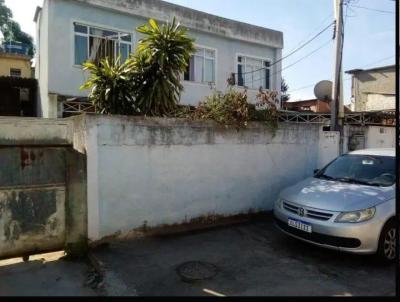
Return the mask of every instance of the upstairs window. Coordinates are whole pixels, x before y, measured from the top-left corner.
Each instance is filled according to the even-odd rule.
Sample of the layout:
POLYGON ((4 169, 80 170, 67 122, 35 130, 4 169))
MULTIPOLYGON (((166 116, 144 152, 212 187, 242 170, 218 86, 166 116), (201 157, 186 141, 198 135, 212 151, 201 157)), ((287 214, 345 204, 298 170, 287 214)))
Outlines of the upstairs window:
POLYGON ((215 83, 215 79, 216 77, 215 73, 216 59, 216 54, 215 50, 200 47, 196 47, 196 53, 191 57, 188 68, 184 75, 184 80, 199 83, 215 83))
POLYGON ((114 31, 75 23, 74 25, 75 39, 75 65, 82 65, 84 62, 89 61, 99 64, 100 60, 108 57, 112 61, 116 60, 119 54, 121 55, 121 63, 123 63, 129 56, 133 48, 133 39, 132 34, 128 33, 114 31))
POLYGON ((269 61, 240 55, 237 59, 237 76, 238 74, 237 82, 238 86, 245 87, 251 89, 258 89, 261 87, 269 90, 271 87, 271 79, 270 67, 271 65, 269 61))
POLYGON ((10 77, 16 77, 21 78, 22 74, 21 69, 17 69, 11 68, 10 71, 10 77))

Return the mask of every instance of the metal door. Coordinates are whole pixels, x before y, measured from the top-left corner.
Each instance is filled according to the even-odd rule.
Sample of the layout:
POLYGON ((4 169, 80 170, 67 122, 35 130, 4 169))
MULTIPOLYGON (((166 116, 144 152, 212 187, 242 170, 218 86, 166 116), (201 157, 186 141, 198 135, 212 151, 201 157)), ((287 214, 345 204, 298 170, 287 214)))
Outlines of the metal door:
POLYGON ((22 256, 42 252, 59 250, 64 247, 66 225, 65 221, 66 183, 66 149, 61 147, 12 147, 0 147, 0 258, 22 256))

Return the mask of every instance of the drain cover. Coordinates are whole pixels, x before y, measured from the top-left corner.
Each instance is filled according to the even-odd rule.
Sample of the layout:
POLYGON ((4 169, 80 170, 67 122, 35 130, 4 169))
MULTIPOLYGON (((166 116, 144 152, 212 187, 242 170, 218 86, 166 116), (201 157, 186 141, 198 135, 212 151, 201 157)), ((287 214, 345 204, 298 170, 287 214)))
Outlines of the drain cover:
POLYGON ((204 262, 196 261, 191 262, 187 262, 180 265, 177 269, 177 272, 184 282, 189 282, 204 280, 209 280, 213 278, 218 274, 218 270, 216 266, 212 264, 204 262))

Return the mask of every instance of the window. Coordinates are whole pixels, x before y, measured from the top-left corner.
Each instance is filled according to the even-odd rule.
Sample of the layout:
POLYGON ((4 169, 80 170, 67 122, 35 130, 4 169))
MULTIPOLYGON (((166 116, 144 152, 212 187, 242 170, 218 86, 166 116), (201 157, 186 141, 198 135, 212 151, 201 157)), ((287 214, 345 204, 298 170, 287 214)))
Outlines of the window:
POLYGON ((345 155, 338 158, 318 173, 315 177, 330 180, 348 183, 372 186, 378 186, 386 187, 393 186, 396 182, 395 157, 360 155, 345 155))
POLYGON ((197 53, 191 57, 187 70, 184 75, 184 80, 189 81, 200 83, 215 83, 215 67, 216 55, 215 50, 211 50, 206 48, 197 47, 197 53))
POLYGON ((265 89, 270 89, 270 67, 271 65, 269 61, 265 60, 248 57, 239 55, 237 59, 237 65, 238 67, 237 71, 238 77, 237 82, 238 86, 245 87, 252 89, 258 89, 261 87, 265 89))
POLYGON ((15 69, 11 68, 10 71, 10 76, 12 77, 16 77, 20 78, 22 76, 21 69, 15 69))
POLYGON ((133 39, 132 35, 133 34, 107 30, 75 23, 74 25, 75 53, 75 65, 81 65, 88 60, 98 64, 102 58, 103 59, 107 57, 115 61, 120 53, 121 56, 121 62, 124 62, 132 51, 133 47, 133 39))

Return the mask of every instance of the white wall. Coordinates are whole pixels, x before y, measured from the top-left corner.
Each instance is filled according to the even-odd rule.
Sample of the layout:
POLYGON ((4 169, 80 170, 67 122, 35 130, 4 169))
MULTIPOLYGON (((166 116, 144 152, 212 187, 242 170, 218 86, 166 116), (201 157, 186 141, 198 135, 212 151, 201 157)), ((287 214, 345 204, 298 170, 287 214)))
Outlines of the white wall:
POLYGON ((370 126, 367 128, 366 135, 366 148, 396 148, 396 128, 394 127, 384 127, 374 126, 370 126))
POLYGON ((323 132, 321 128, 319 143, 318 164, 317 169, 322 169, 332 161, 337 158, 340 153, 340 132, 332 131, 324 131, 323 132))
POLYGON ((262 123, 251 124, 249 129, 240 131, 225 129, 212 123, 190 123, 173 120, 86 116, 85 130, 76 134, 85 137, 74 140, 84 142, 88 158, 88 200, 89 238, 94 241, 121 231, 126 232, 140 227, 145 224, 150 227, 188 222, 192 219, 210 215, 232 215, 246 213, 251 210, 258 211, 271 210, 280 190, 312 174, 314 169, 318 168, 318 153, 319 127, 312 125, 282 125, 274 138, 262 123))
POLYGON ((366 105, 365 106, 366 111, 374 111, 387 110, 391 110, 396 109, 396 96, 394 95, 369 94, 368 94, 367 99, 366 105))
POLYGON ((39 87, 38 92, 38 116, 46 118, 50 118, 49 111, 48 88, 48 74, 49 62, 48 58, 49 26, 49 2, 45 1, 36 24, 37 28, 37 34, 36 41, 38 41, 36 59, 35 78, 38 79, 38 83, 39 87))

